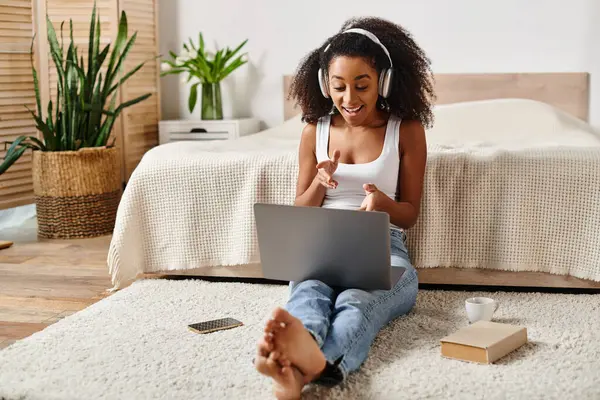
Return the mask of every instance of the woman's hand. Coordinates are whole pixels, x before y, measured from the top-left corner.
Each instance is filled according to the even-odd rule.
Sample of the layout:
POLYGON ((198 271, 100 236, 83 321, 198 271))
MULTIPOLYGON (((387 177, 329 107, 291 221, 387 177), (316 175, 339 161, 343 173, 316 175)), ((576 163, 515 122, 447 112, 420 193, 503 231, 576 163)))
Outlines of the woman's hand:
POLYGON ((319 182, 319 183, 327 188, 335 189, 339 183, 332 178, 338 166, 338 162, 341 154, 339 150, 334 150, 333 159, 320 162, 316 165, 318 172, 316 178, 319 182))
POLYGON ((365 191, 365 198, 363 201, 359 210, 364 211, 385 211, 390 202, 394 202, 391 198, 384 193, 379 190, 374 184, 364 184, 363 188, 365 191))

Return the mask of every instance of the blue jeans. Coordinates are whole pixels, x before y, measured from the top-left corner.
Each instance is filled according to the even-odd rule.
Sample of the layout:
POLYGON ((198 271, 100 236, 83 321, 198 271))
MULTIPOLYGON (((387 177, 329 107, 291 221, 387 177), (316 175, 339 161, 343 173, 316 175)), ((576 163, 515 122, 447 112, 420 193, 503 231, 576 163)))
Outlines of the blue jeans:
POLYGON ((406 247, 406 237, 404 232, 391 228, 391 266, 405 268, 403 275, 391 290, 379 290, 369 291, 331 287, 320 281, 312 280, 290 283, 290 296, 285 308, 294 316, 302 321, 305 327, 315 339, 327 361, 326 369, 316 383, 336 384, 346 379, 348 374, 358 369, 366 359, 371 346, 378 332, 392 320, 409 312, 416 302, 418 287, 417 273, 411 263, 406 247))

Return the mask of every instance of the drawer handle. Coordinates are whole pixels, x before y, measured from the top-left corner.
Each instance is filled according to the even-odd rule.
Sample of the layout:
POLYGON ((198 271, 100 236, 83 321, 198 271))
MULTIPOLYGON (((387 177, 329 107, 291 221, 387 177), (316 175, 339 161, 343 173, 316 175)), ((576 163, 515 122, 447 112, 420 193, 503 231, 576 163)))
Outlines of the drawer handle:
POLYGON ((192 128, 190 131, 190 133, 207 133, 206 129, 202 128, 192 128))

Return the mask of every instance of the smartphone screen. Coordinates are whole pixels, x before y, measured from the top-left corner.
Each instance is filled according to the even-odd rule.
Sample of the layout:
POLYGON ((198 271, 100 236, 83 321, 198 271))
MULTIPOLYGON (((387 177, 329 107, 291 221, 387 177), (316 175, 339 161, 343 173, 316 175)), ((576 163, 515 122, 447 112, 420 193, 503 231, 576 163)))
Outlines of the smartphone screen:
POLYGON ((191 330, 197 333, 201 333, 201 334, 213 332, 226 329, 230 329, 236 327, 244 325, 242 322, 233 318, 223 318, 219 319, 212 320, 191 324, 187 327, 191 330))

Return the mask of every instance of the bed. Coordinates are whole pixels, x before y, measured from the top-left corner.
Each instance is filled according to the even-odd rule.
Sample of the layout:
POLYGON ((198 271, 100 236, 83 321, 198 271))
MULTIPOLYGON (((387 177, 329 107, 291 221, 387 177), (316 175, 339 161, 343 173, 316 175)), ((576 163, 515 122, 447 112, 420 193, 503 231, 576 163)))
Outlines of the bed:
MULTIPOLYGON (((513 286, 600 289, 600 136, 588 123, 589 76, 584 73, 550 73, 546 74, 458 74, 436 75, 437 102, 434 127, 427 131, 428 160, 421 216, 417 225, 407 232, 409 250, 423 284, 513 286)), ((237 140, 199 143, 177 142, 159 146, 147 152, 129 180, 120 203, 108 257, 108 267, 116 290, 140 277, 166 274, 252 278, 262 278, 252 208, 255 202, 293 204, 297 170, 297 149, 303 124, 293 103, 286 99, 284 106, 285 121, 280 125, 237 140)), ((291 77, 285 76, 283 87, 286 94, 291 77)))

